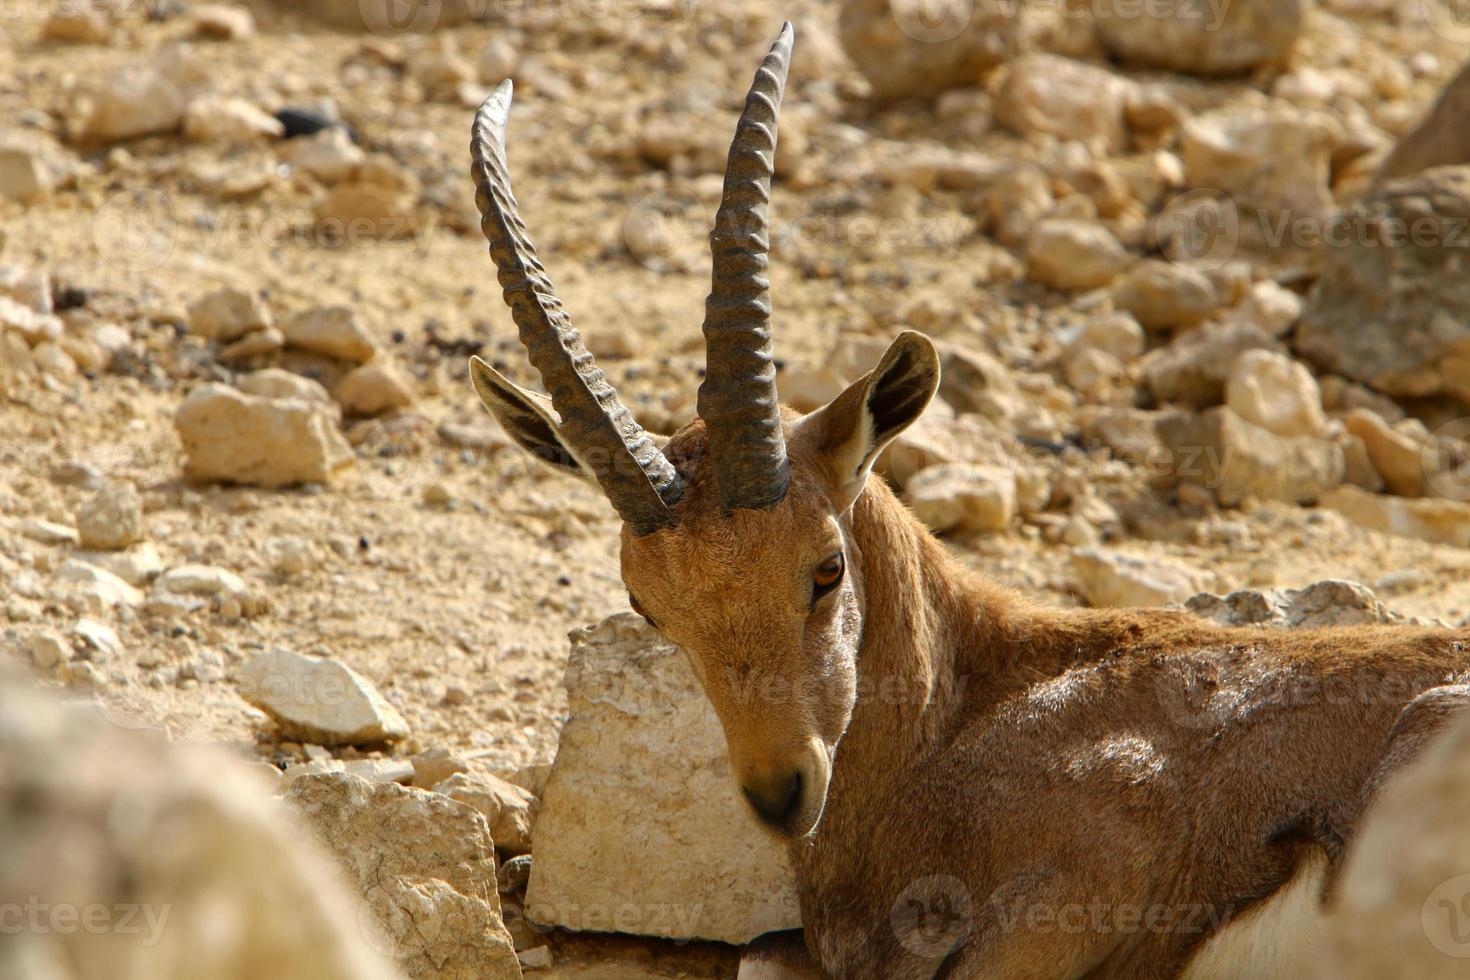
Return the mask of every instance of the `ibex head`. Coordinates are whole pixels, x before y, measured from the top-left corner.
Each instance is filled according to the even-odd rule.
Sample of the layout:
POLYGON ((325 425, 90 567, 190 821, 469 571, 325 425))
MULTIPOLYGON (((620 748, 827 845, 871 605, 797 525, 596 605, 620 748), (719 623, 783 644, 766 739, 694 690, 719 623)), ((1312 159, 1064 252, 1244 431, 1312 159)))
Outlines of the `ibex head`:
POLYGON ((478 358, 471 358, 471 377, 482 401, 516 443, 545 461, 598 483, 623 519, 621 568, 634 608, 686 652, 724 727, 734 778, 763 824, 782 836, 803 837, 817 825, 825 801, 832 755, 853 711, 865 598, 849 515, 882 448, 922 413, 938 385, 938 360, 929 339, 911 331, 898 336, 875 369, 817 412, 801 417, 778 406, 771 344, 767 213, 776 141, 776 121, 794 38, 787 24, 754 79, 731 146, 721 203, 712 235, 713 285, 706 307, 707 373, 698 393, 698 418, 666 441, 649 436, 631 416, 573 328, 525 234, 510 187, 503 150, 512 87, 505 81, 476 114, 471 148, 478 203, 507 304, 550 399, 515 385, 478 358))

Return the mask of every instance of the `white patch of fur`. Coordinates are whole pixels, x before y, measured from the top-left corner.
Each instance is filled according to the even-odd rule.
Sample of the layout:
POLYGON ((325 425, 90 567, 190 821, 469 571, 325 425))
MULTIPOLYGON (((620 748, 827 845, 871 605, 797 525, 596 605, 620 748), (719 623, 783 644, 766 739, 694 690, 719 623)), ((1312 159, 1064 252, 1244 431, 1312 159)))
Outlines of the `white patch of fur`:
POLYGON ((812 975, 810 972, 799 972, 776 961, 768 959, 754 959, 748 956, 742 958, 737 975, 737 980, 804 980, 812 975))
POLYGON ((1208 941, 1192 959, 1181 976, 1181 980, 1242 980, 1273 977, 1285 978, 1310 976, 1322 948, 1324 915, 1321 897, 1327 866, 1326 856, 1318 854, 1302 864, 1293 878, 1272 896, 1234 921, 1208 941))

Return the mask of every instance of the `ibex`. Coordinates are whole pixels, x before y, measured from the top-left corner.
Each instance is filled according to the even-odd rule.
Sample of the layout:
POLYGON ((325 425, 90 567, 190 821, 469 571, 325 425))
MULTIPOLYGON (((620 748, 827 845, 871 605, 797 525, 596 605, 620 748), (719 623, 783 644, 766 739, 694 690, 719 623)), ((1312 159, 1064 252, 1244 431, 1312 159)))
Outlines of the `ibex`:
POLYGON ((511 192, 503 147, 512 89, 506 81, 476 113, 471 144, 476 197, 506 302, 550 398, 518 386, 475 357, 470 370, 479 398, 517 444, 552 465, 598 483, 622 519, 620 568, 634 609, 685 651, 722 724, 735 783, 756 818, 790 849, 804 925, 804 964, 773 940, 773 959, 745 971, 850 978, 1292 977, 1310 951, 1317 913, 1371 789, 1463 690, 1449 686, 1470 662, 1466 632, 1383 626, 1304 632, 1225 629, 1181 611, 1044 609, 965 570, 872 472, 879 455, 924 409, 937 390, 940 365, 931 341, 914 331, 898 335, 874 369, 824 407, 803 417, 779 406, 771 342, 767 215, 780 106, 794 33, 787 24, 756 75, 736 128, 711 242, 714 272, 703 325, 708 357, 694 420, 666 440, 649 434, 633 419, 573 328, 528 238, 511 192))

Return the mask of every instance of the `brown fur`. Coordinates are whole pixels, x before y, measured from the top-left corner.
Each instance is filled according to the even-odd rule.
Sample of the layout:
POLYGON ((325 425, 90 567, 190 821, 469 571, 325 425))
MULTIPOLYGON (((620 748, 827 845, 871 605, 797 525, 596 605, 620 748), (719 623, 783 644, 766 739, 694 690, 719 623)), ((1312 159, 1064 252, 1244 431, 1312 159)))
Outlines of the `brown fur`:
POLYGON ((1373 784, 1383 778, 1390 732, 1406 705, 1470 667, 1470 633, 1402 627, 1360 627, 1315 631, 1222 628, 1181 611, 1047 609, 965 570, 878 479, 863 481, 876 449, 911 419, 914 391, 931 390, 932 351, 908 334, 873 372, 818 414, 785 418, 792 481, 785 500, 767 510, 722 510, 698 421, 664 447, 687 483, 674 526, 644 536, 623 530, 621 569, 630 591, 661 631, 685 649, 724 727, 735 781, 748 793, 765 793, 801 773, 800 805, 789 823, 773 827, 794 856, 808 949, 827 977, 1146 978, 1179 976, 1211 936, 1257 910, 1304 866, 1337 866, 1373 784), (847 554, 847 577, 834 594, 812 605, 812 569, 839 547, 847 554))

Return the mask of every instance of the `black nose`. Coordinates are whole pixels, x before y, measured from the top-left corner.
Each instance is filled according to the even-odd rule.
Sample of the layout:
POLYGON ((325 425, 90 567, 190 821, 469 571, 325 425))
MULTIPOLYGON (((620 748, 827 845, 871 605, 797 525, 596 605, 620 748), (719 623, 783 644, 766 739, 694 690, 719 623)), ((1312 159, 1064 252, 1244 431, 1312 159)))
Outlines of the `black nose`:
POLYGON ((802 777, 800 771, 794 771, 783 781, 775 780, 764 786, 743 785, 742 789, 745 796, 759 816, 767 823, 778 828, 788 826, 796 815, 800 800, 802 787, 802 777))

